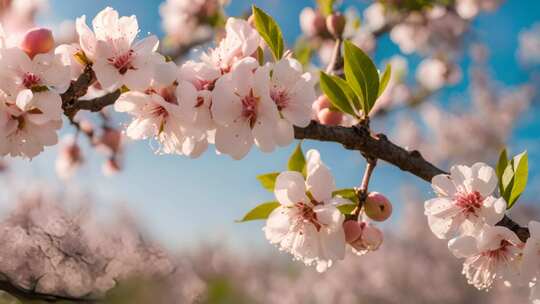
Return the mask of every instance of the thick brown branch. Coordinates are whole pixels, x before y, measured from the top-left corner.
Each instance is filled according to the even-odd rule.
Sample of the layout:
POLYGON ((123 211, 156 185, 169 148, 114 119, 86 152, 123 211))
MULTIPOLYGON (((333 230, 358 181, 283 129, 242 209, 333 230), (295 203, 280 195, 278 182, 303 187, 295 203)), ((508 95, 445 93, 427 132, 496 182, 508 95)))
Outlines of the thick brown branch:
POLYGON ((323 141, 336 142, 341 144, 347 149, 360 151, 367 157, 381 159, 415 175, 429 182, 435 175, 445 173, 445 172, 424 159, 418 151, 408 151, 388 140, 385 135, 381 134, 375 136, 371 134, 367 127, 359 125, 350 128, 338 126, 332 127, 319 124, 315 122, 311 122, 306 128, 295 127, 295 138, 300 139, 310 139, 323 141))

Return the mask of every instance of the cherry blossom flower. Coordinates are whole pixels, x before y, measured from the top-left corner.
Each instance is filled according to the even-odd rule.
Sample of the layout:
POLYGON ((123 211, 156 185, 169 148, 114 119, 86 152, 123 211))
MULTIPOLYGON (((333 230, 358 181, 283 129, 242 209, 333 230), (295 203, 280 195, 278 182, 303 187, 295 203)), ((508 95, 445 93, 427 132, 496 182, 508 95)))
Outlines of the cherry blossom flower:
POLYGON ((312 75, 309 73, 303 73, 301 64, 297 60, 290 58, 284 58, 273 65, 270 81, 270 96, 275 103, 283 118, 278 122, 278 126, 276 140, 279 145, 284 146, 288 145, 294 140, 294 132, 293 125, 301 127, 305 127, 311 122, 311 107, 316 98, 312 75))
POLYGON ((381 29, 386 23, 385 8, 383 4, 379 2, 375 2, 366 8, 363 13, 365 21, 365 26, 371 31, 376 31, 381 29))
POLYGON ((208 53, 204 53, 201 57, 201 60, 220 70, 222 74, 228 73, 231 69, 234 63, 242 59, 253 55, 261 44, 262 40, 257 31, 245 20, 234 18, 228 18, 225 28, 226 33, 224 38, 220 42, 216 49, 211 49, 208 53))
POLYGON ((269 66, 259 67, 257 61, 253 58, 245 58, 234 66, 233 71, 218 80, 212 93, 212 115, 217 125, 215 137, 215 144, 218 151, 229 155, 235 159, 241 159, 247 154, 254 142, 263 152, 272 152, 276 145, 276 126, 279 119, 279 112, 270 95, 269 82, 269 66))
POLYGON ((521 269, 522 282, 530 283, 531 287, 531 300, 535 303, 540 302, 540 289, 538 281, 540 277, 540 222, 535 221, 531 221, 528 226, 530 234, 530 236, 524 247, 521 269))
POLYGON ((194 87, 184 86, 179 90, 177 90, 174 83, 176 79, 175 67, 172 63, 172 71, 170 71, 171 65, 164 63, 156 66, 151 86, 142 92, 136 91, 127 92, 121 95, 114 106, 116 111, 121 112, 126 112, 134 117, 126 131, 127 136, 137 140, 150 138, 154 138, 159 142, 160 146, 158 152, 169 154, 184 154, 182 148, 184 141, 184 131, 182 123, 186 120, 182 112, 180 105, 184 103, 191 104, 196 104, 196 92, 194 87))
POLYGON ((119 17, 118 12, 108 6, 95 16, 93 20, 93 31, 87 26, 85 15, 75 21, 81 47, 87 57, 94 62, 93 66, 97 79, 104 90, 111 91, 119 88, 124 85, 133 90, 143 90, 150 84, 153 66, 161 58, 156 53, 159 42, 157 36, 150 36, 142 40, 134 42, 139 30, 136 16, 126 17, 119 17))
POLYGON ((537 22, 531 26, 531 28, 526 29, 520 32, 519 37, 519 44, 518 53, 520 60, 524 63, 534 65, 540 64, 540 23, 537 22))
POLYGON ((447 70, 446 64, 441 60, 434 58, 429 58, 422 61, 419 65, 416 72, 416 78, 421 85, 427 89, 433 91, 437 90, 444 86, 446 79, 445 75, 447 70))
POLYGON ((521 260, 523 244, 514 232, 505 227, 485 225, 478 236, 460 236, 449 241, 448 246, 454 255, 459 258, 465 258, 463 269, 463 273, 466 277, 469 283, 479 289, 489 289, 495 280, 499 278, 509 279, 514 278, 519 274, 519 265, 521 260))
POLYGON ((19 94, 23 93, 26 97, 31 96, 31 102, 37 104, 41 104, 45 103, 56 106, 58 110, 56 113, 61 113, 61 99, 59 94, 66 91, 70 83, 69 67, 63 65, 59 55, 55 55, 51 53, 37 55, 32 59, 23 51, 18 48, 8 48, 0 51, 1 56, 0 61, 0 88, 13 100, 17 99, 19 94))
POLYGON ((280 249, 293 255, 295 259, 301 260, 307 265, 316 264, 317 271, 322 272, 332 265, 333 261, 343 259, 345 252, 345 236, 343 226, 344 216, 335 206, 349 201, 337 197, 332 199, 332 192, 335 188, 335 183, 330 171, 321 160, 318 151, 310 150, 307 154, 307 176, 305 180, 300 172, 286 171, 281 173, 277 178, 274 192, 277 199, 281 205, 271 213, 264 228, 265 234, 270 243, 278 245, 280 249))
POLYGON ((473 234, 479 231, 485 224, 494 225, 502 218, 506 209, 506 203, 503 198, 496 198, 492 196, 497 186, 497 178, 493 169, 483 163, 477 163, 470 167, 462 165, 452 167, 450 175, 443 174, 435 176, 432 180, 432 187, 439 197, 431 199, 425 202, 425 214, 428 218, 428 222, 432 231, 438 238, 445 239, 453 236, 459 232, 469 234, 473 234))
POLYGON ((33 97, 30 90, 25 90, 18 95, 15 101, 5 93, 0 92, 0 156, 10 155, 12 157, 22 156, 30 159, 36 156, 43 151, 45 146, 50 146, 54 145, 58 142, 57 131, 62 125, 60 104, 50 103, 46 102, 50 98, 43 98, 37 99, 33 97))

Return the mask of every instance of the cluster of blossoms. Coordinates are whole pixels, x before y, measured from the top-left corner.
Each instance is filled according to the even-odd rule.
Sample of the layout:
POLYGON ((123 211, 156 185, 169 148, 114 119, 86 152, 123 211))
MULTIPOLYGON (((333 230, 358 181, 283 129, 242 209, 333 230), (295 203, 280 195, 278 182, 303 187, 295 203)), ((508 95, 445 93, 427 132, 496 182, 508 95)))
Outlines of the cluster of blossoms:
MULTIPOLYGON (((91 66, 97 80, 87 95, 112 93, 119 90, 123 92, 114 105, 115 111, 128 113, 133 118, 126 130, 127 137, 135 140, 153 138, 159 143, 158 152, 197 157, 207 149, 209 143, 216 145, 217 151, 237 159, 243 158, 254 144, 267 153, 278 147, 289 145, 294 139, 294 126, 306 127, 311 119, 311 106, 315 99, 314 81, 310 73, 303 73, 301 64, 293 58, 285 57, 275 63, 259 64, 254 55, 259 47, 265 48, 263 40, 255 29, 245 20, 228 18, 225 28, 225 36, 216 47, 203 54, 199 61, 189 61, 178 67, 157 52, 158 40, 154 35, 137 41, 139 30, 136 17, 121 17, 111 8, 106 8, 94 18, 91 29, 86 24, 85 15, 75 21, 80 43, 58 46, 54 54, 52 35, 43 49, 32 45, 25 54, 25 43, 19 47, 2 49, 2 104, 0 108, 3 138, 0 152, 4 155, 34 157, 47 146, 57 143, 56 131, 61 127, 62 107, 61 93, 65 92, 71 81, 78 78, 87 66, 91 66)), ((72 151, 65 155, 73 155, 72 151)))
POLYGON ((537 276, 540 270, 539 263, 538 236, 540 224, 534 221, 530 221, 529 228, 532 236, 524 244, 513 231, 506 227, 495 225, 503 218, 507 205, 503 198, 494 196, 498 181, 495 171, 490 167, 482 163, 477 163, 470 167, 461 165, 452 167, 449 175, 444 174, 435 176, 432 181, 432 186, 438 197, 425 201, 425 214, 432 232, 440 239, 449 239, 448 248, 456 257, 465 259, 463 266, 463 273, 467 279, 468 283, 479 289, 490 289, 496 280, 502 280, 508 285, 517 285, 530 283, 533 287, 532 300, 539 301, 538 292, 535 287, 537 276))
POLYGON ((62 125, 62 103, 60 94, 66 91, 70 83, 69 68, 63 64, 60 56, 54 53, 51 32, 44 30, 36 30, 28 33, 22 43, 21 47, 4 47, 0 49, 0 77, 1 81, 0 90, 0 155, 21 156, 31 158, 43 151, 44 146, 50 146, 56 144, 58 140, 56 132, 62 125), (37 48, 29 47, 35 40, 43 39, 42 48, 37 52, 27 50, 37 48))
POLYGON ((157 38, 151 37, 132 44, 138 30, 135 17, 118 19, 117 12, 107 8, 94 19, 94 33, 84 26, 84 19, 77 20, 82 49, 88 58, 93 61, 97 79, 103 88, 109 91, 126 86, 130 91, 122 94, 115 104, 115 111, 129 113, 133 118, 126 131, 127 136, 133 139, 155 138, 160 144, 159 152, 185 155, 196 158, 207 149, 209 143, 215 143, 217 151, 239 159, 243 158, 255 143, 262 151, 271 152, 275 147, 289 145, 294 138, 293 125, 306 126, 310 120, 310 107, 315 99, 314 86, 310 74, 302 72, 302 66, 293 58, 284 58, 274 64, 260 66, 254 55, 263 42, 257 31, 245 20, 228 18, 225 28, 226 34, 216 47, 203 54, 199 61, 189 61, 178 68, 173 62, 168 62, 156 52, 157 38), (110 19, 117 27, 114 31, 110 30, 110 19))
POLYGON ((363 210, 363 216, 358 219, 347 219, 338 208, 345 205, 352 206, 353 202, 339 194, 334 193, 336 189, 334 179, 328 167, 322 162, 319 152, 315 150, 309 150, 306 156, 306 175, 295 171, 285 171, 278 175, 275 184, 274 193, 280 205, 270 214, 263 230, 269 242, 278 246, 280 250, 288 252, 296 259, 302 261, 307 265, 315 264, 318 272, 325 272, 335 261, 344 259, 346 248, 350 247, 354 253, 361 255, 379 248, 383 240, 382 232, 367 220, 383 221, 389 218, 392 210, 390 202, 381 194, 374 192, 370 193, 366 200, 363 210))

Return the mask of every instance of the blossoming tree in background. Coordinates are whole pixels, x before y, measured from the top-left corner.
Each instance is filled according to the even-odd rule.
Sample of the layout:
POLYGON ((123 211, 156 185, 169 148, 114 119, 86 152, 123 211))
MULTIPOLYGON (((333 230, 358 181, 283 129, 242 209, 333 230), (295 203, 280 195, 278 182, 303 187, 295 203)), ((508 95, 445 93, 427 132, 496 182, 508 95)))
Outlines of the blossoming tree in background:
MULTIPOLYGON (((304 34, 290 50, 285 44, 281 29, 271 16, 254 5, 246 18, 225 16, 223 0, 167 0, 160 8, 167 37, 161 47, 157 36, 141 37, 136 16, 125 17, 109 6, 98 13, 88 26, 85 15, 75 20, 76 39, 69 44, 57 44, 50 30, 35 27, 22 34, 11 28, 28 29, 33 19, 16 26, 8 13, 13 10, 31 16, 34 9, 21 9, 21 1, 5 1, 0 61, 0 156, 31 159, 58 142, 58 133, 64 123, 72 125, 76 132, 62 141, 56 168, 60 176, 68 179, 85 160, 78 143, 84 135, 97 150, 106 153, 105 174, 121 171, 125 140, 149 140, 156 143, 156 154, 173 154, 196 158, 214 146, 216 153, 241 161, 253 148, 269 153, 300 140, 332 141, 361 154, 366 162, 364 177, 357 188, 337 188, 333 175, 316 149, 303 152, 300 141, 287 163, 286 171, 258 175, 262 186, 274 194, 275 200, 255 206, 240 221, 265 220, 264 234, 268 241, 292 257, 323 272, 334 265, 348 263, 347 252, 360 256, 380 250, 384 237, 377 224, 390 218, 393 206, 384 194, 369 190, 371 176, 381 160, 432 184, 436 196, 423 204, 429 227, 436 237, 446 241, 453 256, 463 260, 463 272, 468 283, 479 289, 490 289, 497 280, 512 288, 531 287, 531 301, 540 301, 537 282, 540 266, 538 221, 523 228, 506 215, 524 193, 528 178, 528 157, 526 152, 511 157, 503 149, 495 168, 487 165, 505 144, 511 127, 534 97, 529 85, 501 95, 493 92, 484 70, 485 50, 480 46, 473 46, 473 100, 471 113, 450 113, 432 104, 423 105, 437 90, 460 81, 463 73, 455 62, 472 20, 480 11, 497 9, 498 0, 416 1, 376 1, 365 10, 362 23, 355 8, 344 10, 332 0, 319 0, 316 7, 303 9, 299 19, 304 34), (376 50, 377 38, 387 34, 404 54, 416 53, 424 57, 415 73, 417 84, 407 84, 408 63, 404 57, 394 56, 379 68, 369 56, 376 50), (377 121, 392 112, 399 113, 398 146, 377 129, 377 121), (433 134, 426 135, 402 109, 422 106, 420 116, 433 134), (198 44, 207 44, 215 40, 204 52, 181 63, 182 57, 198 44), (129 116, 127 126, 121 130, 111 123, 112 111, 129 116), (464 159, 473 166, 455 164, 446 172, 424 158, 421 153, 443 165, 464 159), (102 123, 96 126, 84 116, 95 111, 102 123)), ((108 265, 104 274, 79 269, 84 275, 71 275, 75 265, 51 276, 15 271, 24 265, 10 264, 0 288, 20 296, 48 300, 98 300, 123 277, 110 263, 122 263, 120 255, 97 256, 94 262, 108 265), (62 283, 71 286, 63 277, 80 280, 76 288, 62 288, 62 283)), ((87 257, 97 253, 99 246, 77 249, 61 241, 68 234, 37 222, 41 234, 19 230, 12 220, 2 236, 16 248, 26 238, 36 237, 41 247, 62 257, 87 257)), ((521 35, 524 47, 519 53, 524 61, 535 62, 538 49, 534 29, 521 35)), ((171 267, 153 249, 141 246, 133 239, 137 260, 155 259, 167 273, 171 267)), ((18 255, 9 250, 0 260, 18 255)), ((135 266, 125 272, 144 272, 135 266)), ((83 238, 88 230, 76 230, 83 238)))

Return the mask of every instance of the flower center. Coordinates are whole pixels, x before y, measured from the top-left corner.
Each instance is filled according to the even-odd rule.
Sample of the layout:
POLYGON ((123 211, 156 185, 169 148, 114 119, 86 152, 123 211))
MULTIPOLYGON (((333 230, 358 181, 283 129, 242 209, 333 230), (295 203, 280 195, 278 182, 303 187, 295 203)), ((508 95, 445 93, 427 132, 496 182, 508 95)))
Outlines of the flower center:
POLYGON ((275 103, 279 111, 287 107, 290 101, 290 98, 285 90, 274 89, 276 90, 271 90, 270 94, 272 99, 275 103))
POLYGON ((252 89, 251 91, 250 89, 250 93, 242 99, 242 114, 241 114, 243 118, 249 121, 251 129, 252 128, 253 128, 257 118, 257 106, 260 99, 260 98, 255 96, 252 89))
POLYGON ((198 80, 195 82, 195 86, 197 90, 206 90, 211 91, 214 89, 215 85, 215 79, 214 81, 202 80, 198 80))
POLYGON ((40 77, 32 73, 27 72, 27 73, 24 74, 23 80, 23 84, 26 88, 31 89, 40 83, 40 77))
POLYGON ((300 217, 305 221, 312 223, 319 232, 322 227, 322 225, 318 221, 316 213, 312 210, 314 209, 308 205, 304 203, 300 202, 295 204, 295 205, 300 211, 300 217))
POLYGON ((135 54, 133 50, 129 50, 129 51, 125 53, 118 56, 109 58, 107 59, 109 63, 115 67, 121 75, 125 74, 128 70, 135 70, 135 69, 132 64, 132 62, 134 55, 135 54))
POLYGON ((477 210, 481 208, 482 206, 483 199, 481 195, 478 191, 473 191, 475 192, 459 194, 458 195, 455 202, 458 207, 461 208, 463 213, 470 214, 476 214, 477 210))
POLYGON ((167 102, 173 104, 178 105, 178 99, 176 98, 175 91, 173 87, 165 87, 160 90, 159 95, 167 102))
POLYGON ((512 246, 512 244, 506 240, 501 240, 500 246, 498 249, 487 251, 482 253, 482 255, 494 260, 499 261, 507 261, 509 260, 508 251, 508 247, 512 246))

